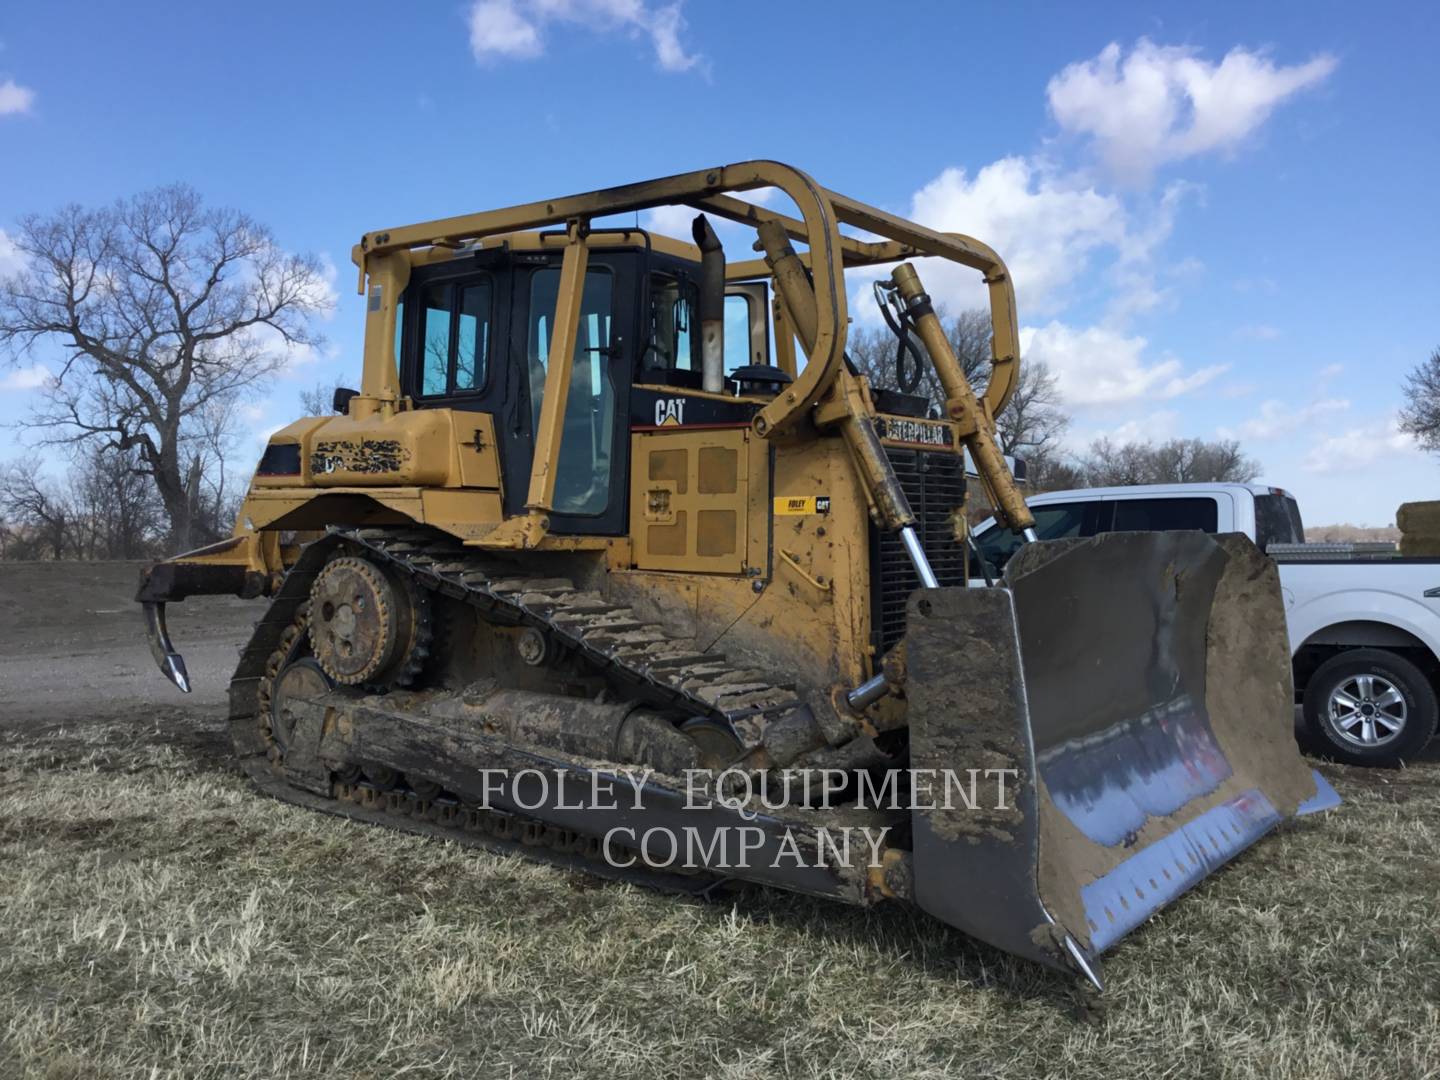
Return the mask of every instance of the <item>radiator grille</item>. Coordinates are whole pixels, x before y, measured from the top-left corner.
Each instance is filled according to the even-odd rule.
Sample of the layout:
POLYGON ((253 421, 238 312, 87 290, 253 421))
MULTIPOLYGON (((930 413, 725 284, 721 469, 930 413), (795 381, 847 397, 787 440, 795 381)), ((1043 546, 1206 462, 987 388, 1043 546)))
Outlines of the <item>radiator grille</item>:
MULTIPOLYGON (((950 516, 953 509, 961 504, 966 486, 962 454, 886 448, 887 455, 916 517, 921 541, 940 586, 949 587, 966 585, 964 548, 954 540, 950 516)), ((900 641, 905 631, 905 612, 909 596, 919 585, 918 578, 897 534, 872 532, 873 632, 877 649, 883 654, 900 641)))

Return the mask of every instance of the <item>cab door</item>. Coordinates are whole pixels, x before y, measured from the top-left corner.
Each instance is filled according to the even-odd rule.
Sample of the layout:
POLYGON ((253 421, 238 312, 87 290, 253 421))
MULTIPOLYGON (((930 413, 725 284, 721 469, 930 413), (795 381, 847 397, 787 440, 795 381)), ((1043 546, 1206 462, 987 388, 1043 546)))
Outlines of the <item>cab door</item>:
MULTIPOLYGON (((637 302, 635 255, 592 250, 585 280, 550 519, 552 533, 620 535, 627 529, 628 431, 630 346, 637 302)), ((559 255, 516 256, 510 310, 509 367, 517 392, 510 396, 505 420, 510 430, 523 434, 505 467, 505 510, 508 516, 523 513, 528 491, 535 432, 541 413, 560 275, 559 255)))

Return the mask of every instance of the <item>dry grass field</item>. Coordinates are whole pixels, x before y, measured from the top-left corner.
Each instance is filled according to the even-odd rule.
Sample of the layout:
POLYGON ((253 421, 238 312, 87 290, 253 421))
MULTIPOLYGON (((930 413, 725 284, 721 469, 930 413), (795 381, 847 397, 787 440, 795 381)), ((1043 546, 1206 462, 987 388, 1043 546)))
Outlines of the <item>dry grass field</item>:
POLYGON ((65 601, 61 570, 0 568, 0 1077, 347 1077, 894 1077, 1415 1077, 1440 1075, 1439 763, 1380 773, 1323 766, 1347 802, 1340 810, 1287 827, 1132 935, 1105 959, 1109 987, 1099 1007, 1068 983, 904 910, 860 911, 756 889, 708 901, 685 900, 302 811, 258 796, 228 763, 221 725, 224 664, 243 634, 247 612, 235 601, 176 618, 176 638, 194 652, 202 693, 181 700, 154 674, 119 585, 93 580, 87 602, 65 601))

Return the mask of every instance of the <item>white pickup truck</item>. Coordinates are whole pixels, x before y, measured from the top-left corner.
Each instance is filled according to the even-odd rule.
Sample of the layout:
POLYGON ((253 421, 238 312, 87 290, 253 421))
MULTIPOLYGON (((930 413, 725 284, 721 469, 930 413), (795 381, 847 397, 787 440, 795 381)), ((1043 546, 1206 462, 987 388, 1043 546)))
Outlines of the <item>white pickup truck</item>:
MULTIPOLYGON (((1402 558, 1375 545, 1307 544, 1296 500, 1282 489, 1252 484, 1204 483, 1102 488, 1050 492, 1028 498, 1039 538, 1084 537, 1112 531, 1196 529, 1210 533, 1243 532, 1277 560, 1286 609, 1295 685, 1307 728, 1336 758, 1359 764, 1393 764, 1415 757, 1434 735, 1440 713, 1440 559, 1402 558)), ((982 564, 979 570, 995 578, 1021 541, 991 518, 973 531, 982 564)))

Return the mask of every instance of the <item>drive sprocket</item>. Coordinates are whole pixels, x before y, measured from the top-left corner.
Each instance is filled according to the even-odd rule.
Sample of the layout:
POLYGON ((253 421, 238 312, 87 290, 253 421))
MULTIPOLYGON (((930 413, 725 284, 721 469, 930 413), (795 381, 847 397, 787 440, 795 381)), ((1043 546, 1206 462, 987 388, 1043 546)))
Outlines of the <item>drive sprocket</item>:
POLYGON ((331 560, 318 573, 310 590, 308 632, 314 658, 331 681, 342 686, 361 686, 381 690, 410 684, 428 655, 430 627, 428 598, 400 575, 389 571, 362 557, 343 556, 331 560))

